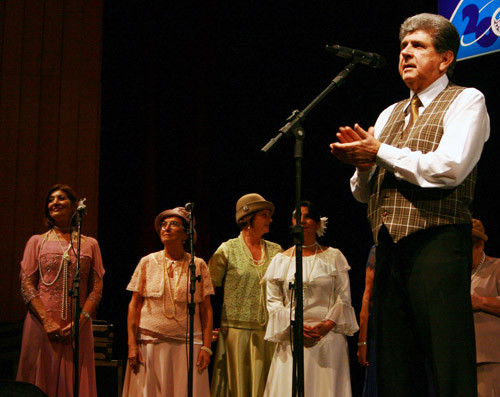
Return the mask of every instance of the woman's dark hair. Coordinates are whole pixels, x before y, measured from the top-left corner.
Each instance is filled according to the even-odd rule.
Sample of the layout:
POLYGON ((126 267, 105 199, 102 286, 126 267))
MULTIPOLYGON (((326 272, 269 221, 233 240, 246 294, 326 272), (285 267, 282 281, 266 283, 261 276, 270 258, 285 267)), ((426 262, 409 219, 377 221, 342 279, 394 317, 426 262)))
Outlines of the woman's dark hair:
POLYGON ((248 215, 240 219, 237 223, 241 230, 248 226, 253 226, 254 219, 256 212, 253 213, 248 215))
MULTIPOLYGON (((48 208, 49 200, 52 193, 59 190, 64 192, 72 203, 72 204, 76 204, 77 200, 77 196, 73 189, 69 186, 64 184, 57 184, 52 186, 47 193, 45 201, 45 210, 46 224, 49 229, 53 228, 55 223, 52 217, 50 216, 48 208)), ((72 226, 74 226, 76 222, 76 219, 72 219, 72 226)))
MULTIPOLYGON (((315 204, 308 200, 304 200, 302 201, 301 202, 301 207, 307 207, 308 209, 308 216, 316 222, 318 223, 321 222, 320 215, 320 214, 315 204)), ((293 217, 295 217, 295 211, 297 210, 293 210, 293 217)))

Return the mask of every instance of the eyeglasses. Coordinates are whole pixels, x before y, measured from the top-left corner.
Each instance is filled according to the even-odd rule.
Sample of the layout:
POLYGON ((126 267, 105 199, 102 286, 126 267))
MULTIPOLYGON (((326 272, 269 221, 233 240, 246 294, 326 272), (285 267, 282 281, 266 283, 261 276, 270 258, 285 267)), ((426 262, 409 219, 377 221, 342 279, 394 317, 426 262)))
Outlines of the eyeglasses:
POLYGON ((184 227, 179 222, 175 221, 165 221, 160 224, 160 228, 163 232, 164 231, 170 226, 173 229, 183 229, 184 227))

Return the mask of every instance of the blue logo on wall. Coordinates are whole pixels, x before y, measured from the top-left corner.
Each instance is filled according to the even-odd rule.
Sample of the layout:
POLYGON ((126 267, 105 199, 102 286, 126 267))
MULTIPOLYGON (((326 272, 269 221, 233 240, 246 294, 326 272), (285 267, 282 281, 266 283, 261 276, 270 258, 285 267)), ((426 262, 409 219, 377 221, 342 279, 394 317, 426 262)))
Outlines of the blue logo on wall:
POLYGON ((500 0, 438 0, 438 13, 451 21, 457 29, 460 37, 460 46, 457 59, 460 60, 487 54, 493 52, 500 51, 500 0))

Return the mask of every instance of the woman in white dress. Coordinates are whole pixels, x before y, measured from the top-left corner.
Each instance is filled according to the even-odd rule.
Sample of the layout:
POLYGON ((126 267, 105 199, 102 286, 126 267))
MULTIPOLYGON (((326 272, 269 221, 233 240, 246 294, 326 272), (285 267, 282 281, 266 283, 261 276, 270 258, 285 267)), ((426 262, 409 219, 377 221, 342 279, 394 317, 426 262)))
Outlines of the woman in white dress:
MULTIPOLYGON (((345 335, 350 336, 359 329, 351 302, 348 272, 350 268, 343 254, 337 249, 320 245, 316 240, 316 235, 323 236, 327 218, 321 218, 311 202, 303 201, 301 205, 301 224, 304 229, 303 259, 304 317, 304 387, 308 396, 322 396, 351 397, 351 388, 347 341, 345 335)), ((294 282, 295 272, 295 246, 282 253, 278 254, 273 258, 264 278, 267 282, 267 303, 269 318, 265 339, 277 343, 268 378, 264 395, 269 397, 290 395, 292 390, 292 363, 290 315, 290 308, 292 297, 291 291, 288 287, 290 282, 294 282)), ((292 302, 292 317, 296 303, 292 302)))

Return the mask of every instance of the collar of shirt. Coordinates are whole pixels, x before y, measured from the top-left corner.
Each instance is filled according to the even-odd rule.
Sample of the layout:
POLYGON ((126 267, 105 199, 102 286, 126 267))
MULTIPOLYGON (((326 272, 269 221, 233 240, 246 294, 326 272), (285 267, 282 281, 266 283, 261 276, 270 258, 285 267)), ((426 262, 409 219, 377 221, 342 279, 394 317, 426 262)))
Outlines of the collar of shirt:
MULTIPOLYGON (((435 81, 428 87, 419 93, 418 92, 418 96, 421 102, 424 109, 436 98, 439 93, 447 87, 449 80, 446 74, 445 74, 439 78, 435 81)), ((406 106, 405 107, 405 114, 408 114, 409 110, 409 106, 411 102, 411 100, 415 94, 413 91, 410 91, 410 97, 406 106)))

